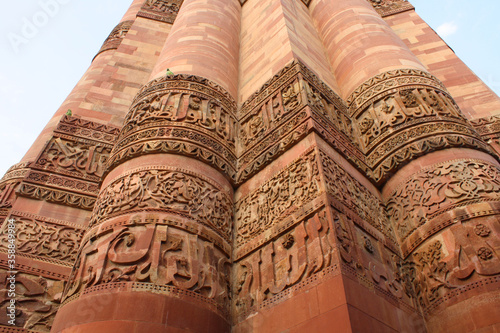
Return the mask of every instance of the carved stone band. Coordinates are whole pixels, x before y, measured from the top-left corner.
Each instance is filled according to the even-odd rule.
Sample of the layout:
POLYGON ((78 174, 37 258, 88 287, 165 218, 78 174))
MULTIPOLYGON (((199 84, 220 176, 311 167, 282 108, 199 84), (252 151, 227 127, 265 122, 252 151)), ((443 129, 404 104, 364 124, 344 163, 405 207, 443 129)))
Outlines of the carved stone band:
POLYGON ((114 148, 108 163, 108 172, 124 161, 144 154, 161 153, 175 153, 198 159, 215 167, 234 182, 236 171, 235 139, 237 128, 237 123, 235 115, 236 105, 234 101, 224 89, 210 81, 199 77, 187 75, 176 75, 157 79, 144 86, 136 97, 126 118, 124 127, 114 148))
POLYGON ((229 257, 212 244, 193 234, 166 225, 149 223, 144 224, 126 225, 117 225, 96 235, 92 240, 87 239, 83 241, 72 273, 70 277, 63 297, 69 302, 76 295, 88 293, 117 283, 132 282, 143 285, 142 289, 149 289, 154 290, 155 285, 161 290, 171 287, 190 292, 226 311, 229 305, 230 262, 229 257))
POLYGON ((395 170, 412 159, 435 150, 453 147, 469 147, 492 153, 491 148, 481 140, 479 135, 461 113, 458 107, 439 81, 430 74, 417 70, 396 70, 381 74, 369 80, 359 87, 348 99, 350 110, 359 147, 366 156, 366 163, 372 170, 372 177, 377 183, 381 183, 395 170))
POLYGON ((232 230, 233 204, 231 195, 223 190, 221 186, 207 177, 183 170, 161 166, 152 166, 131 171, 112 181, 109 185, 102 189, 99 196, 93 212, 89 227, 91 228, 102 223, 111 217, 145 211, 166 212, 196 221, 213 230, 221 237, 227 241, 231 240, 232 230))
POLYGON ((122 40, 126 35, 134 22, 132 19, 128 21, 120 22, 112 31, 108 37, 104 42, 101 48, 94 58, 100 54, 104 52, 109 50, 116 49, 120 46, 122 40))

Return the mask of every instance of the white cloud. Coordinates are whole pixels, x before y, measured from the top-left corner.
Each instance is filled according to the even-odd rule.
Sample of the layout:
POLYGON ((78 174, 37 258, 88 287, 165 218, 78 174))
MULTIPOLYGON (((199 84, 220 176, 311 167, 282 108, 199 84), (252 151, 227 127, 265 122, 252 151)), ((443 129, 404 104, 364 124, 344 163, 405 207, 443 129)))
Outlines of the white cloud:
POLYGON ((453 22, 454 21, 450 22, 447 22, 440 25, 436 30, 436 31, 442 38, 447 37, 454 34, 458 29, 458 25, 453 22))

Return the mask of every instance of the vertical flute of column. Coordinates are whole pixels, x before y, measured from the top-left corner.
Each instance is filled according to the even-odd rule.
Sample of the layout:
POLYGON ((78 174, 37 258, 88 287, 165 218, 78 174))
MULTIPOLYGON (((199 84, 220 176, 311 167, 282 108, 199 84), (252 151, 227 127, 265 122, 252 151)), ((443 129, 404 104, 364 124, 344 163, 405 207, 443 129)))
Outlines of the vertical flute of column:
POLYGON ((136 95, 108 162, 108 168, 75 266, 64 294, 64 302, 54 325, 54 332, 70 332, 89 329, 126 332, 162 331, 171 329, 194 332, 230 332, 229 310, 230 262, 233 215, 233 181, 236 169, 235 147, 237 66, 240 6, 238 0, 184 0, 149 82, 136 95), (167 68, 176 74, 166 76, 167 68))
POLYGON ((413 297, 424 315, 431 331, 443 331, 443 323, 459 322, 462 311, 479 311, 498 318, 490 297, 485 294, 493 288, 498 289, 498 275, 500 271, 498 226, 499 183, 500 169, 492 151, 468 122, 442 83, 430 74, 372 7, 368 0, 313 0, 310 5, 311 14, 322 38, 335 76, 343 96, 347 101, 357 137, 357 144, 365 155, 370 171, 367 176, 383 190, 389 220, 401 248, 406 270, 415 272, 406 277, 408 285, 413 285, 413 297), (475 309, 473 298, 478 302, 475 309))

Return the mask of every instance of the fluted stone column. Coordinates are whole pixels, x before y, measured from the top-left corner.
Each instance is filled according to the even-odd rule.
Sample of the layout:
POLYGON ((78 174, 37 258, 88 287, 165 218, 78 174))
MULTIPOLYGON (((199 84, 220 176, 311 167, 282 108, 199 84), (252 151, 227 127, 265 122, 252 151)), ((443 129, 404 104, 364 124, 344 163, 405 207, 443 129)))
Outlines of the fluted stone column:
POLYGON ((311 14, 322 38, 343 97, 348 103, 357 139, 356 143, 366 156, 366 162, 370 169, 367 176, 383 190, 389 222, 401 247, 407 284, 413 286, 413 297, 423 313, 431 332, 439 332, 460 321, 461 316, 469 310, 497 318, 491 298, 486 293, 498 287, 500 264, 497 254, 499 247, 498 223, 500 198, 498 181, 500 172, 497 156, 468 122, 442 83, 430 74, 366 0, 313 0, 310 5, 311 14))
POLYGON ((136 95, 108 162, 108 168, 75 266, 64 294, 64 302, 54 326, 56 333, 92 329, 126 332, 161 332, 171 330, 191 332, 229 332, 230 269, 233 214, 233 182, 236 170, 235 152, 237 63, 240 4, 235 0, 184 0, 149 82, 136 95), (167 67, 176 74, 166 76, 167 67))

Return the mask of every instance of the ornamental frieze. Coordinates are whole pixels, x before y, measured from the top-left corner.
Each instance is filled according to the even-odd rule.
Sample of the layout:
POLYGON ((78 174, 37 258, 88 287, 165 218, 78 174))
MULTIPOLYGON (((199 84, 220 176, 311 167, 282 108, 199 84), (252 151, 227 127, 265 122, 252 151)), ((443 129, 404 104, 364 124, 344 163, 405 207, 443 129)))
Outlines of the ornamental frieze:
POLYGON ((144 4, 141 8, 137 15, 137 16, 172 24, 175 20, 176 17, 183 2, 183 0, 146 0, 144 4))
POLYGON ((230 296, 229 292, 230 282, 230 259, 212 244, 195 235, 186 232, 166 225, 153 224, 149 223, 131 226, 117 226, 112 229, 96 235, 92 241, 88 241, 82 244, 77 260, 64 293, 64 299, 69 301, 77 295, 88 292, 96 288, 106 288, 106 286, 122 282, 149 285, 153 290, 155 285, 159 288, 170 286, 194 293, 198 297, 214 303, 226 312, 230 296))
POLYGON ((307 134, 314 130, 323 137, 357 167, 361 170, 365 170, 364 156, 355 144, 352 122, 346 105, 338 95, 319 79, 316 75, 300 62, 294 61, 285 67, 265 84, 242 105, 239 112, 240 122, 239 138, 237 148, 239 169, 236 183, 242 183, 283 153, 292 145, 304 138, 307 134))
POLYGON ((391 195, 386 205, 388 216, 400 241, 404 241, 421 226, 427 223, 440 214, 452 209, 477 202, 494 201, 500 201, 500 169, 495 165, 479 160, 456 160, 432 166, 423 170, 404 181, 391 195))
POLYGON ((10 279, 12 275, 10 272, 4 269, 0 269, 0 308, 0 312, 3 314, 0 318, 0 324, 14 328, 17 333, 17 329, 23 329, 35 332, 49 332, 59 306, 61 292, 63 292, 64 282, 22 273, 17 273, 14 280, 10 279), (8 313, 7 306, 11 303, 8 294, 12 280, 14 282, 16 293, 16 309, 15 324, 13 327, 8 321, 10 318, 4 314, 8 313))
POLYGON ((132 19, 128 21, 120 22, 112 31, 104 42, 96 56, 103 52, 114 49, 117 49, 120 45, 122 40, 126 35, 134 22, 132 19))
POLYGON ((236 105, 233 99, 223 88, 208 80, 200 77, 187 75, 177 75, 158 78, 144 86, 135 98, 110 159, 108 163, 108 172, 123 161, 134 157, 150 153, 169 152, 178 153, 199 159, 206 163, 210 164, 220 170, 234 182, 236 171, 236 161, 235 144, 238 125, 235 117, 236 105))
POLYGON ((494 286, 500 284, 500 259, 498 255, 500 248, 499 236, 497 231, 499 227, 497 218, 476 218, 466 223, 455 225, 448 230, 454 242, 445 243, 438 237, 429 240, 412 254, 407 260, 405 264, 407 268, 407 277, 412 284, 418 304, 426 315, 432 314, 441 304, 456 302, 462 294, 473 293, 475 288, 483 288, 489 285, 494 286))
POLYGON ((92 210, 96 200, 94 196, 90 196, 78 194, 71 191, 58 190, 48 187, 26 183, 22 182, 17 193, 20 196, 26 197, 38 200, 43 200, 49 202, 73 207, 85 210, 92 210))
POLYGON ((35 168, 49 171, 98 182, 100 181, 105 169, 105 164, 111 152, 111 145, 103 144, 98 142, 76 138, 66 135, 60 135, 61 137, 54 136, 47 144, 44 150, 33 166, 35 168))
POLYGON ((231 238, 233 210, 232 198, 216 183, 201 175, 197 175, 190 172, 167 167, 157 166, 142 169, 130 172, 113 181, 109 185, 102 189, 94 209, 90 223, 90 227, 100 224, 105 220, 113 216, 146 210, 165 211, 197 221, 213 230, 227 241, 231 238))
POLYGON ((266 182, 256 190, 236 202, 235 207, 235 220, 237 231, 236 239, 238 246, 242 246, 258 235, 264 232, 280 222, 283 218, 289 215, 300 207, 305 205, 320 195, 322 191, 318 161, 318 155, 315 150, 311 150, 293 162, 283 170, 266 182))
POLYGON ((107 144, 114 144, 115 141, 120 131, 119 127, 116 127, 86 120, 73 116, 64 115, 54 132, 66 135, 70 135, 84 139, 93 140, 107 144))
MULTIPOLYGON (((83 236, 83 230, 74 226, 67 225, 48 222, 43 219, 38 219, 11 215, 10 218, 15 219, 16 230, 16 250, 19 254, 32 257, 40 257, 42 260, 47 258, 54 259, 54 262, 58 261, 63 262, 67 265, 71 265, 74 261, 83 236)), ((0 235, 0 247, 7 251, 8 247, 8 230, 4 227, 0 235)))

